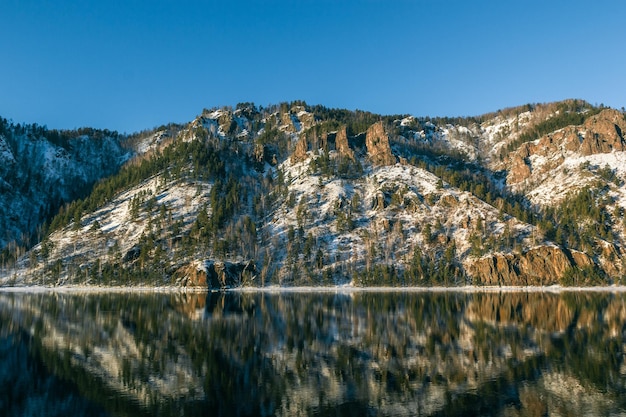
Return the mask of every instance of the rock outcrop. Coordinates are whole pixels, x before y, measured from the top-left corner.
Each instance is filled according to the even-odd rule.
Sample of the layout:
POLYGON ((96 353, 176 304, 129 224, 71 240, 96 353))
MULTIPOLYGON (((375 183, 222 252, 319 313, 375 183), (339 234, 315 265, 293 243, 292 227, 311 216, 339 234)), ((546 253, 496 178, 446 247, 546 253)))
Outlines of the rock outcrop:
POLYGON ((190 264, 186 265, 177 270, 174 276, 176 284, 182 287, 193 288, 207 288, 207 273, 205 269, 201 264, 195 263, 190 264))
POLYGON ((473 278, 476 285, 511 285, 515 286, 538 285, 549 285, 558 284, 567 269, 574 267, 583 267, 593 265, 592 259, 587 255, 581 252, 566 252, 558 246, 540 246, 523 253, 498 253, 485 256, 469 264, 468 272, 473 278))
POLYGON ((519 183, 533 176, 540 176, 560 166, 567 156, 577 153, 583 156, 626 150, 626 143, 623 133, 626 129, 626 122, 623 115, 616 110, 608 109, 588 119, 580 126, 570 126, 548 134, 533 142, 524 143, 511 155, 509 172, 507 178, 507 184, 511 185, 519 183))
POLYGON ((377 122, 368 128, 366 135, 366 146, 368 155, 373 164, 378 165, 392 165, 396 163, 396 158, 393 154, 390 147, 389 138, 384 129, 382 122, 377 122))
POLYGON ((613 151, 625 151, 626 145, 623 135, 626 128, 626 122, 623 115, 616 110, 610 109, 606 109, 598 114, 587 119, 584 124, 585 137, 580 149, 581 154, 586 155, 601 153, 609 153, 613 151))
POLYGON ((207 277, 207 284, 210 289, 221 289, 237 287, 241 286, 244 281, 244 272, 254 273, 257 270, 253 261, 235 263, 225 262, 211 261, 206 263, 207 277))
POLYGON ((181 286, 186 287, 201 287, 211 289, 223 289, 239 287, 244 283, 245 277, 245 273, 251 274, 256 271, 256 267, 253 261, 241 262, 236 263, 216 261, 206 261, 193 263, 178 270, 177 275, 176 283, 181 286))
POLYGON ((623 248, 604 240, 598 239, 596 253, 599 253, 599 261, 600 265, 607 275, 613 277, 620 277, 623 275, 624 263, 619 261, 626 258, 626 252, 623 248))
POLYGON ((350 147, 348 142, 347 131, 345 126, 338 131, 335 140, 335 146, 337 151, 340 156, 354 160, 355 158, 353 150, 350 147))
POLYGON ((291 110, 293 114, 295 114, 301 125, 301 128, 304 130, 308 129, 315 125, 316 122, 314 113, 308 113, 304 106, 294 106, 291 110))
POLYGON ((272 144, 256 144, 254 150, 254 157, 258 164, 262 164, 266 162, 272 165, 277 165, 277 160, 278 150, 276 146, 272 144))
POLYGON ((519 154, 514 155, 511 161, 509 172, 507 178, 507 184, 516 184, 521 182, 530 177, 532 173, 530 164, 528 161, 528 159, 523 157, 519 154))
POLYGON ((531 177, 531 175, 540 175, 558 167, 562 164, 566 156, 578 151, 580 147, 580 137, 578 128, 572 126, 544 136, 537 141, 525 143, 518 148, 511 158, 509 173, 507 179, 507 184, 517 184, 531 177))
POLYGON ((290 158, 292 163, 296 163, 301 162, 307 159, 308 155, 307 156, 308 148, 308 142, 307 137, 303 135, 298 141, 292 154, 290 158))
POLYGON ((326 133, 322 133, 320 138, 319 141, 319 145, 315 148, 317 149, 321 149, 324 151, 328 151, 328 141, 329 143, 328 134, 326 133))

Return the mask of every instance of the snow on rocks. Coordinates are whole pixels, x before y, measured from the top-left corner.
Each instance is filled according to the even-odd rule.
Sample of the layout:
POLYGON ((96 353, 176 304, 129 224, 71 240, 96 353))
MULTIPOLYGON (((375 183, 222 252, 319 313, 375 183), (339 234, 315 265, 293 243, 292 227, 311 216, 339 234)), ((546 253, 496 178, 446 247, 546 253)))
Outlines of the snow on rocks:
MULTIPOLYGON (((149 225, 156 218, 159 207, 164 206, 168 213, 168 217, 175 222, 182 219, 183 231, 190 227, 198 212, 208 200, 211 186, 205 183, 197 184, 180 180, 167 183, 159 176, 154 176, 139 185, 119 194, 108 203, 93 213, 84 216, 81 220, 82 225, 78 229, 72 224, 50 235, 49 240, 53 249, 47 262, 51 263, 58 259, 67 257, 92 261, 98 258, 106 261, 112 256, 122 256, 138 243, 142 235, 149 233, 149 225), (143 207, 134 215, 131 207, 135 198, 143 207), (148 212, 145 206, 151 198, 154 205, 153 212, 148 212)), ((27 264, 23 263, 20 275, 25 274, 27 264)), ((42 249, 41 244, 33 248, 38 254, 42 249)), ((38 272, 36 268, 29 273, 38 272)))
MULTIPOLYGON (((427 242, 423 233, 427 224, 434 231, 453 240, 459 257, 470 250, 470 239, 479 221, 491 235, 501 235, 506 230, 514 236, 528 237, 532 234, 533 227, 502 215, 498 210, 468 193, 448 186, 432 173, 414 166, 398 164, 389 166, 365 166, 363 178, 356 179, 326 178, 309 173, 307 161, 292 164, 288 160, 280 166, 288 182, 288 200, 292 199, 292 205, 282 203, 266 226, 267 234, 286 241, 289 229, 297 230, 300 226, 325 248, 324 253, 333 254, 331 264, 339 265, 343 262, 365 262, 372 247, 394 247, 387 255, 400 262, 405 262, 407 256, 411 256, 415 247, 425 249, 438 242, 427 242), (346 217, 350 217, 351 227, 344 227, 341 223, 346 217)), ((275 254, 278 258, 287 254, 275 254)))

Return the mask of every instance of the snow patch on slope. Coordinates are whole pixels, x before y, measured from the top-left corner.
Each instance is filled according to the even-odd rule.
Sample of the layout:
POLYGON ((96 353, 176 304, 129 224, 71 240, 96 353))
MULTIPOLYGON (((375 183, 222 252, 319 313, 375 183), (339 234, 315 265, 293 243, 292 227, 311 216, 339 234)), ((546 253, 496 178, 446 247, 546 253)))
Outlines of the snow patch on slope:
MULTIPOLYGON (((326 178, 309 174, 308 161, 292 164, 287 161, 280 166, 288 180, 289 195, 294 194, 295 205, 291 207, 284 203, 279 206, 266 225, 267 234, 286 241, 289 228, 296 230, 302 226, 306 234, 310 233, 326 254, 334 254, 328 262, 333 265, 344 265, 353 262, 367 262, 369 252, 373 246, 378 251, 385 251, 384 247, 394 247, 392 251, 385 254, 387 261, 406 262, 416 247, 426 251, 438 242, 427 242, 423 233, 428 224, 437 235, 446 236, 455 242, 457 257, 465 256, 471 247, 470 240, 479 220, 490 235, 499 235, 507 231, 512 235, 527 239, 532 233, 534 227, 503 215, 495 208, 467 193, 446 185, 434 174, 414 166, 397 164, 392 166, 366 167, 363 178, 347 180, 339 178, 326 178), (353 227, 346 229, 339 228, 341 215, 352 218, 353 227)), ((273 254, 279 258, 287 254, 273 254)))
MULTIPOLYGON (((567 195, 595 182, 599 178, 593 174, 593 170, 600 168, 608 167, 616 173, 617 177, 623 180, 626 179, 626 152, 611 152, 613 153, 596 154, 585 156, 574 154, 567 157, 555 168, 546 172, 541 178, 534 179, 535 184, 526 184, 526 188, 531 188, 527 195, 532 203, 541 206, 551 206, 563 200, 567 195)), ((615 193, 623 207, 626 207, 626 192, 622 187, 616 188, 615 193)), ((533 164, 541 165, 550 162, 534 155, 532 159, 533 164)))
POLYGON ((492 119, 481 124, 482 138, 489 147, 491 154, 495 154, 508 143, 516 139, 522 131, 532 120, 532 112, 528 111, 515 116, 506 117, 499 115, 492 119))
MULTIPOLYGON (((84 263, 90 263, 97 259, 114 262, 116 256, 123 256, 138 243, 143 234, 147 235, 155 224, 159 224, 157 219, 160 206, 164 205, 172 222, 182 221, 182 232, 189 230, 199 211, 208 202, 211 184, 176 181, 167 183, 159 176, 155 176, 135 187, 119 194, 108 203, 93 213, 82 216, 79 229, 72 224, 61 230, 52 233, 49 238, 52 249, 47 263, 52 263, 59 259, 76 259, 84 263), (141 209, 135 218, 131 213, 131 205, 134 198, 143 201, 141 209), (152 212, 148 213, 144 206, 149 199, 154 199, 155 203, 152 212)), ((43 262, 36 268, 28 270, 29 260, 23 258, 16 273, 17 283, 27 283, 43 268, 43 262)), ((35 253, 40 254, 43 246, 39 243, 34 249, 35 253)), ((163 224, 164 229, 170 229, 172 224, 163 224)))

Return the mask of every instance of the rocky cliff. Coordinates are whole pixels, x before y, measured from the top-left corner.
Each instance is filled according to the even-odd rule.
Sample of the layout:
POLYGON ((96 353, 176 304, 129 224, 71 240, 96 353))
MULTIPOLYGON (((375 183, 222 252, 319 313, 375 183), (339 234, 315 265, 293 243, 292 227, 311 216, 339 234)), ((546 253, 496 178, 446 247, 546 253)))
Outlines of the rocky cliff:
POLYGON ((335 133, 329 133, 325 132, 321 135, 321 139, 318 140, 317 133, 313 130, 308 131, 300 136, 295 146, 290 158, 292 163, 296 163, 301 162, 309 158, 308 151, 323 149, 324 151, 335 150, 340 157, 346 158, 351 160, 355 160, 354 150, 350 146, 347 134, 347 128, 344 126, 335 133))
POLYGON ((335 138, 335 143, 336 149, 339 155, 352 160, 356 159, 353 151, 350 147, 348 141, 347 130, 345 126, 339 130, 335 138))
POLYGON ((555 170, 562 167, 568 158, 625 151, 626 144, 623 135, 626 124, 623 114, 615 110, 606 109, 586 120, 581 126, 569 126, 547 134, 535 141, 522 144, 510 157, 507 181, 508 185, 514 185, 529 181, 537 183, 543 181, 545 177, 555 170))
POLYGON ((382 122, 378 122, 369 127, 366 134, 366 145, 368 157, 374 165, 392 165, 396 163, 396 158, 393 154, 390 147, 389 138, 385 130, 382 122))
POLYGON ((175 275, 177 285, 189 288, 206 288, 215 290, 233 288, 239 287, 246 283, 246 280, 250 280, 256 271, 256 267, 254 261, 240 262, 237 263, 207 260, 202 262, 195 262, 178 270, 175 275))
POLYGON ((495 253, 470 262, 468 271, 477 285, 502 285, 506 286, 551 285, 560 284, 563 277, 567 270, 575 267, 580 268, 593 266, 593 262, 588 255, 583 253, 566 251, 559 247, 551 246, 540 246, 521 253, 495 253))
POLYGON ((296 163, 301 162, 307 159, 308 157, 307 153, 309 149, 309 141, 306 135, 303 135, 298 141, 290 158, 292 163, 296 163))
POLYGON ((626 144, 623 133, 626 129, 626 122, 622 113, 612 109, 605 109, 597 115, 593 116, 586 121, 583 126, 583 133, 584 139, 581 145, 580 151, 582 155, 590 155, 600 153, 608 153, 616 151, 624 151, 626 144))

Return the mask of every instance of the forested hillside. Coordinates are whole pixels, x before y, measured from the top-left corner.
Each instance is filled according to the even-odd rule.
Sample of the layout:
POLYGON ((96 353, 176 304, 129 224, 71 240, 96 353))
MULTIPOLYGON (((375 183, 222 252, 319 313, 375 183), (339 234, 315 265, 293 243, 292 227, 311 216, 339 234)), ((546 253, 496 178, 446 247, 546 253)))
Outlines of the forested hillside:
MULTIPOLYGON (((262 107, 249 103, 207 110, 187 125, 168 125, 128 137, 105 131, 54 132, 32 126, 19 128, 5 121, 0 136, 3 196, 17 196, 25 208, 32 200, 41 206, 21 230, 29 232, 28 239, 6 233, 1 275, 4 284, 179 285, 183 286, 352 285, 425 286, 437 285, 604 285, 623 282, 624 270, 626 147, 623 135, 626 125, 623 112, 569 99, 563 102, 520 106, 477 117, 431 118, 405 115, 383 116, 361 111, 334 109, 297 102, 262 107), (36 150, 55 163, 67 152, 65 170, 55 169, 55 182, 35 176, 49 164, 20 168, 18 147, 36 150), (35 200, 46 186, 48 199, 35 200)), ((3 204, 3 230, 14 230, 16 205, 3 204)))
POLYGON ((94 183, 100 179, 116 173, 131 154, 122 147, 123 138, 116 132, 86 128, 68 131, 50 130, 37 124, 27 125, 15 124, 0 117, 0 265, 7 265, 20 256, 47 233, 47 224, 63 205, 76 199, 88 195, 94 183))

